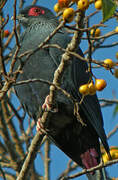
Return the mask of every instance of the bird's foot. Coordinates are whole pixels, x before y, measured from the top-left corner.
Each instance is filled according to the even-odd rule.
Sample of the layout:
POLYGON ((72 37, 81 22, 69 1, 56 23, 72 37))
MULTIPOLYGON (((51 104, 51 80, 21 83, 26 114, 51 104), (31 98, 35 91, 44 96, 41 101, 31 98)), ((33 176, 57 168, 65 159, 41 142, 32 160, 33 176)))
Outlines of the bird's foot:
MULTIPOLYGON (((80 156, 83 164, 87 170, 88 169, 98 165, 97 159, 98 155, 98 154, 94 148, 92 148, 88 150, 84 153, 80 155, 82 156, 80 156)), ((92 175, 94 172, 91 172, 92 175)))
MULTIPOLYGON (((43 111, 47 111, 54 112, 52 113, 58 112, 58 108, 54 106, 54 105, 50 103, 50 98, 49 100, 50 96, 48 95, 45 99, 45 101, 43 105, 42 106, 43 111)), ((39 118, 38 119, 36 127, 36 130, 42 134, 43 133, 45 133, 49 131, 49 130, 44 128, 42 121, 42 118, 41 117, 39 118)))
POLYGON ((48 95, 45 99, 45 101, 43 105, 42 104, 42 108, 44 111, 57 112, 58 112, 58 108, 56 107, 54 107, 54 105, 50 103, 50 96, 48 95))
POLYGON ((39 117, 36 125, 36 131, 39 132, 41 133, 39 134, 44 134, 46 132, 43 125, 41 121, 41 117, 40 119, 39 117))

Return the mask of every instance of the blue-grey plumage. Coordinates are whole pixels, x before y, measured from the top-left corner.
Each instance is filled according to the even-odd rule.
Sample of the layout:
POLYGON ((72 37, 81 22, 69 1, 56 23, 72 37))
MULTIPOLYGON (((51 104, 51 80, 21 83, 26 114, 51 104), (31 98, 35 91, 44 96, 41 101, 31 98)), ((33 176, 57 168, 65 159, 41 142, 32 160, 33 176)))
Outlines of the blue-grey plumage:
MULTIPOLYGON (((93 167, 99 163, 100 159, 100 147, 99 138, 100 138, 108 154, 109 153, 109 149, 105 133, 103 126, 103 121, 99 103, 96 95, 90 96, 89 95, 85 97, 81 105, 79 105, 79 113, 82 119, 86 126, 83 126, 81 122, 77 118, 74 114, 74 105, 71 100, 58 90, 56 97, 56 103, 58 107, 58 112, 50 113, 50 118, 48 126, 48 132, 49 136, 55 144, 71 158, 81 166, 87 168, 93 167), (86 160, 85 155, 87 158, 86 160)), ((20 11, 20 15, 17 17, 20 23, 24 26, 25 30, 20 39, 21 48, 18 55, 30 50, 35 50, 39 44, 43 42, 48 35, 58 26, 58 21, 51 11, 46 8, 38 6, 28 6, 28 7, 20 11)), ((22 73, 18 75, 17 81, 26 80, 36 78, 52 81, 54 76, 54 73, 60 62, 63 53, 60 49, 50 47, 50 48, 41 49, 32 54, 29 58, 23 57, 21 59, 17 59, 14 70, 23 62, 24 64, 22 71, 22 73)), ((15 86, 16 92, 24 108, 28 113, 31 117, 37 120, 42 112, 42 106, 44 102, 46 97, 49 93, 49 85, 38 82, 15 86)), ((86 62, 80 60, 72 56, 71 61, 69 65, 66 69, 62 78, 61 87, 71 94, 78 102, 81 100, 81 95, 78 90, 81 85, 88 82, 90 75, 87 71, 88 67, 86 62)), ((71 39, 63 28, 56 33, 48 42, 50 44, 57 44, 63 48, 66 48, 71 39)), ((83 56, 81 49, 78 47, 75 51, 82 56, 83 56)))

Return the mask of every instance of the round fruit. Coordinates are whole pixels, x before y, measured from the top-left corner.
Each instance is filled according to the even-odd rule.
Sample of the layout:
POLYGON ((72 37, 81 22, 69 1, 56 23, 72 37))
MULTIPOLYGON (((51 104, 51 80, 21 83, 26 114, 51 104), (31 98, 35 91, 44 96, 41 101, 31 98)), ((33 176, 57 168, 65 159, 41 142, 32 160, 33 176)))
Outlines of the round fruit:
POLYGON ((78 9, 82 10, 82 11, 86 10, 89 6, 89 1, 87 0, 79 0, 78 3, 78 9))
POLYGON ((89 93, 89 91, 88 84, 83 84, 85 85, 81 85, 79 88, 79 92, 84 95, 88 95, 89 93))
POLYGON ((71 1, 72 0, 58 0, 59 5, 61 8, 68 7, 68 6, 71 1))
MULTIPOLYGON (((113 160, 114 159, 118 159, 118 148, 116 147, 112 148, 111 146, 110 150, 110 154, 113 160)), ((104 163, 108 162, 110 160, 107 154, 108 153, 104 153, 102 156, 104 163)))
POLYGON ((4 30, 3 35, 3 37, 8 37, 10 34, 9 30, 4 30))
POLYGON ((102 0, 96 0, 95 3, 95 8, 99 10, 102 8, 102 0))
POLYGON ((102 156, 103 162, 105 163, 109 161, 109 158, 107 154, 105 152, 102 156))
POLYGON ((97 91, 101 91, 105 88, 107 84, 105 80, 103 79, 96 79, 95 82, 95 87, 97 91))
POLYGON ((91 29, 90 34, 95 37, 99 37, 101 33, 101 31, 98 27, 97 29, 91 29))
POLYGON ((69 23, 73 21, 75 14, 74 13, 74 9, 72 8, 66 8, 63 12, 63 20, 64 20, 69 23))
POLYGON ((112 145, 110 148, 110 152, 112 159, 118 159, 118 147, 116 146, 113 147, 112 145))
POLYGON ((88 84, 89 92, 90 95, 94 95, 96 93, 96 89, 94 83, 93 85, 93 81, 88 84))
POLYGON ((115 31, 117 34, 118 32, 118 26, 116 26, 115 31))
POLYGON ((115 69, 114 71, 114 75, 117 79, 118 77, 118 69, 115 69))
POLYGON ((56 3, 54 6, 54 10, 57 14, 61 9, 59 5, 59 3, 56 3))
POLYGON ((114 64, 114 62, 110 59, 105 59, 104 61, 104 65, 106 69, 113 68, 114 64))

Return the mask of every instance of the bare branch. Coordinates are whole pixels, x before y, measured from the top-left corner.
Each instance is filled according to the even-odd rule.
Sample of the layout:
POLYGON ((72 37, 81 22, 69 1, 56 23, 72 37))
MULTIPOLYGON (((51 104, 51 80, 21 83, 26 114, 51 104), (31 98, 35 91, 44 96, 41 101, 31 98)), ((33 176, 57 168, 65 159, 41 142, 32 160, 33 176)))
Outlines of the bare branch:
POLYGON ((104 167, 107 167, 112 165, 118 163, 118 159, 113 160, 109 161, 108 162, 104 164, 102 163, 99 164, 99 165, 92 168, 83 170, 83 171, 70 176, 64 177, 60 179, 63 180, 73 179, 77 177, 79 177, 83 175, 94 171, 100 169, 104 167))

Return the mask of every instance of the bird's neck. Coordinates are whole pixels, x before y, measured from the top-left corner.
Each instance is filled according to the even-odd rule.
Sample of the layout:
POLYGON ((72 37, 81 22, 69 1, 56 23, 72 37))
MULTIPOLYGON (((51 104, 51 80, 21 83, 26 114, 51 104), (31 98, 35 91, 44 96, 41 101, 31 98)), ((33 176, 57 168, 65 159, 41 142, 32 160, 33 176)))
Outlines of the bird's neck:
POLYGON ((36 32, 34 31, 38 32, 37 31, 42 34, 45 34, 46 36, 52 32, 54 31, 54 30, 58 25, 58 23, 53 21, 52 23, 51 20, 47 22, 35 22, 30 26, 28 27, 30 28, 28 28, 30 32, 32 31, 36 32))
POLYGON ((57 19, 51 19, 49 20, 45 20, 41 21, 37 22, 39 21, 33 23, 33 25, 32 23, 30 27, 32 28, 32 27, 37 29, 38 27, 38 31, 40 29, 42 29, 44 30, 44 28, 46 32, 48 27, 48 31, 49 30, 55 29, 58 25, 59 23, 57 19))
POLYGON ((30 37, 31 40, 32 38, 32 41, 35 40, 35 45, 36 43, 36 41, 43 42, 54 30, 58 25, 58 23, 53 21, 52 23, 51 20, 46 23, 47 22, 35 22, 26 28, 25 32, 23 34, 22 39, 26 39, 26 40, 30 37))

